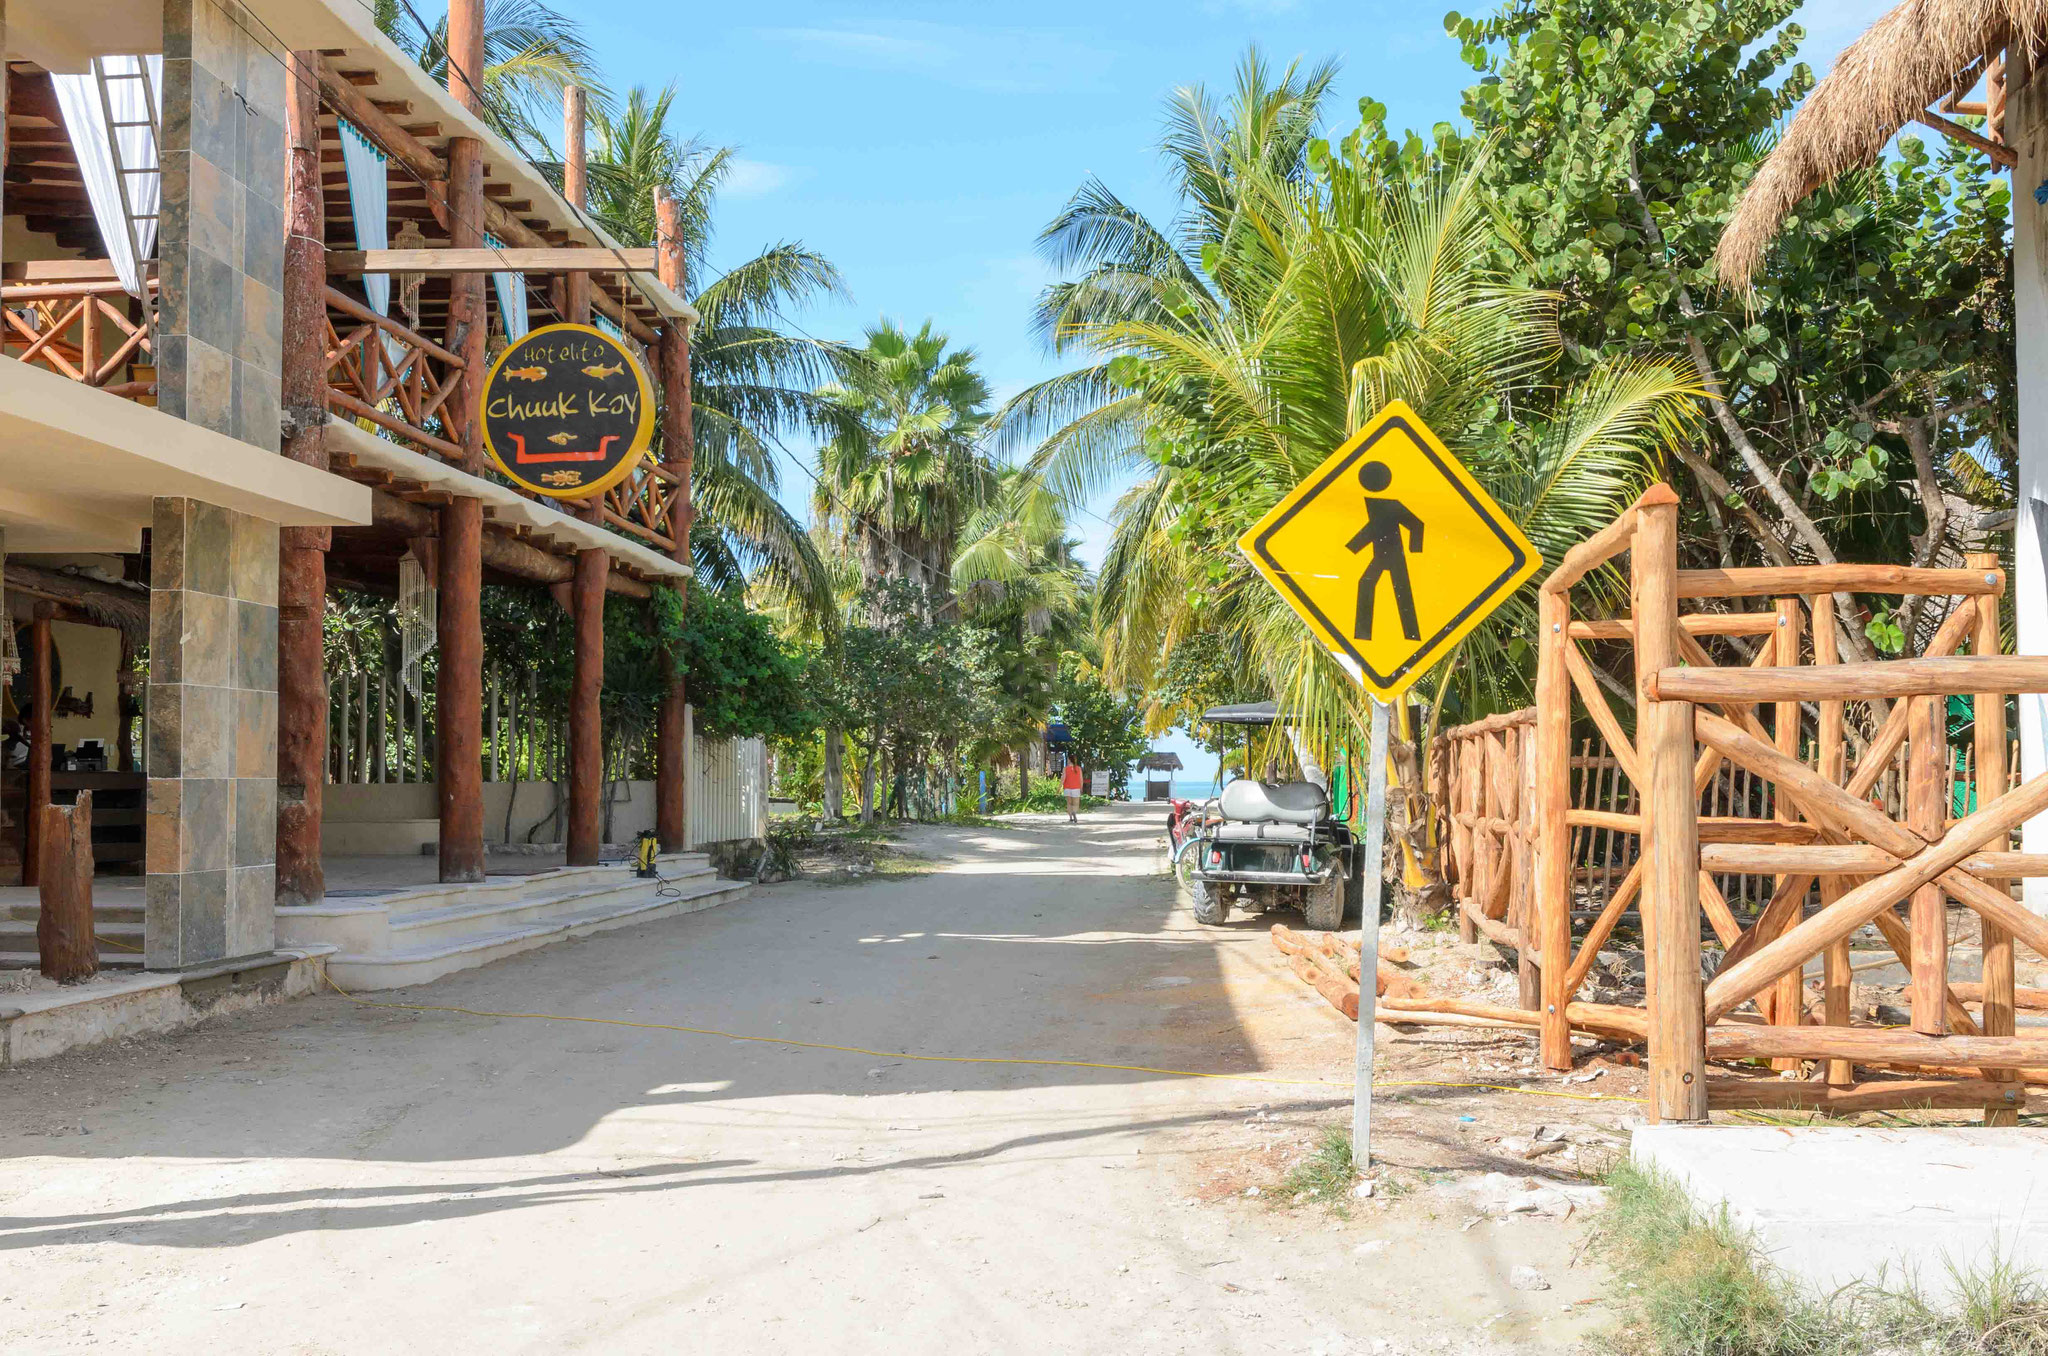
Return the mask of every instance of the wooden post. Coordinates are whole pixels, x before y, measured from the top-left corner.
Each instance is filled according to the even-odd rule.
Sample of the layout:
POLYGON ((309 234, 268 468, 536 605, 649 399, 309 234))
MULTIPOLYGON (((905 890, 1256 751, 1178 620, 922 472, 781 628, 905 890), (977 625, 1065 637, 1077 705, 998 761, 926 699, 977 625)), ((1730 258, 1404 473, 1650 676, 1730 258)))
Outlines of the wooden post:
MULTIPOLYGON (((1830 1027, 1846 1027, 1850 1024, 1853 977, 1849 943, 1846 938, 1830 945, 1824 952, 1824 1021, 1830 1027)), ((1846 779, 1845 707, 1841 700, 1825 700, 1818 703, 1818 774, 1833 784, 1842 785, 1846 779)), ((1814 660, 1816 666, 1839 663, 1839 645, 1833 593, 1816 594, 1811 600, 1814 660)), ((1833 1087, 1849 1087, 1855 1083, 1854 1068, 1849 1060, 1833 1059, 1826 1063, 1826 1080, 1833 1087)), ((1823 910, 1841 897, 1846 888, 1842 875, 1818 876, 1819 897, 1823 910)))
MULTIPOLYGON (((328 716, 324 661, 326 553, 332 543, 330 528, 282 528, 279 567, 276 883, 277 903, 290 907, 318 903, 325 895, 321 852, 328 716)), ((324 205, 321 175, 317 52, 290 53, 286 78, 288 173, 283 282, 282 421, 285 457, 326 470, 329 462, 324 440, 327 415, 324 339, 325 289, 324 205)))
MULTIPOLYGON (((564 89, 564 161, 563 194, 568 203, 580 212, 588 205, 586 122, 586 92, 581 86, 571 85, 564 89)), ((565 315, 572 323, 589 324, 591 309, 591 278, 587 272, 572 272, 564 276, 565 315)))
POLYGON ((73 806, 44 805, 41 809, 44 868, 39 885, 39 911, 36 932, 41 974, 60 983, 72 983, 93 977, 99 966, 93 919, 93 887, 94 859, 91 840, 92 792, 81 790, 73 806))
MULTIPOLYGON (((436 770, 440 818, 439 867, 443 882, 481 881, 485 874, 482 802, 481 725, 483 643, 481 630, 482 504, 474 499, 456 498, 441 510, 438 561, 438 661, 435 696, 436 770)), ((464 358, 453 437, 464 449, 463 469, 479 474, 484 468, 479 407, 486 360, 487 313, 485 308, 486 274, 451 276, 446 346, 464 358)), ((483 249, 483 146, 473 138, 453 137, 448 140, 447 195, 451 248, 483 249)), ((457 101, 474 113, 483 111, 481 92, 471 81, 483 79, 483 0, 451 0, 448 21, 448 86, 457 101)))
POLYGON ((1677 576, 1678 496, 1660 485, 1639 500, 1638 527, 1631 556, 1638 692, 1638 760, 1647 778, 1642 810, 1646 866, 1641 911, 1645 935, 1650 1067, 1650 1116, 1653 1121, 1696 1122, 1708 1119, 1705 1073, 1705 1019, 1700 961, 1700 907, 1697 801, 1694 785, 1694 708, 1690 702, 1652 699, 1648 678, 1678 663, 1677 576))
MULTIPOLYGON (((1937 882, 1915 889, 1909 903, 1912 966, 1909 981, 1913 1030, 1926 1035, 1946 1035, 1947 934, 1945 893, 1937 882)), ((1947 811, 1941 799, 1947 783, 1944 698, 1937 696, 1908 697, 1909 705, 1906 825, 1930 841, 1942 837, 1947 811)))
MULTIPOLYGON (((658 350, 663 401, 662 426, 663 467, 678 477, 670 526, 675 543, 671 558, 687 566, 692 560, 689 541, 694 515, 692 488, 694 438, 689 338, 682 320, 672 318, 663 326, 658 350)), ((656 830, 662 851, 683 851, 687 828, 684 764, 684 711, 687 701, 687 678, 672 655, 664 655, 669 677, 656 716, 656 830)), ((679 206, 667 189, 656 190, 658 280, 681 296, 687 289, 686 257, 679 206)), ((827 759, 828 813, 838 808, 831 779, 838 773, 834 748, 827 759)), ((675 584, 684 604, 688 606, 688 577, 675 584)))
MULTIPOLYGON (((1982 921, 1982 977, 1984 1002, 1980 1022, 1984 1036, 2012 1036, 2016 1030, 2016 987, 2013 937, 2008 930, 1986 919, 1982 921)), ((2007 777, 2007 732, 2004 693, 1981 693, 1973 697, 1976 802, 1973 811, 2006 793, 2007 777)), ((1986 595, 1959 605, 1975 607, 1977 614, 1971 650, 1978 655, 1998 654, 2001 649, 1998 595, 1986 595)), ((2010 1106, 1986 1105, 1985 1125, 2010 1127, 2018 1125, 2018 1110, 2010 1106)), ((1990 573, 1998 568, 1996 555, 1975 552, 1965 557, 1965 567, 1990 573)), ((2009 1081, 2015 1076, 2008 1070, 1990 1070, 1986 1074, 1996 1081, 2009 1081)), ((1988 878, 1987 883, 2005 889, 2006 881, 1988 878)))
MULTIPOLYGON (((1798 597, 1782 597, 1776 601, 1777 627, 1773 647, 1775 664, 1782 667, 1795 666, 1802 662, 1801 607, 1798 597)), ((1800 1026, 1804 1010, 1803 971, 1796 969, 1781 978, 1775 988, 1772 1005, 1775 1025, 1800 1026)), ((1795 760, 1800 758, 1801 704, 1795 700, 1774 703, 1775 745, 1778 751, 1795 760)), ((1774 822, 1793 823, 1799 818, 1789 798, 1774 786, 1772 800, 1774 822)), ((1773 1069, 1797 1071, 1802 1063, 1797 1059, 1773 1061, 1773 1069)), ((1792 878, 1788 873, 1777 876, 1776 887, 1785 890, 1792 878)))
POLYGON ((1536 804, 1535 891, 1532 913, 1541 960, 1541 1059, 1546 1068, 1568 1071, 1573 1061, 1567 1012, 1573 865, 1570 856, 1570 681, 1565 652, 1569 614, 1568 594, 1546 590, 1539 592, 1539 643, 1537 681, 1536 764, 1539 781, 1536 804))
POLYGON ((480 597, 483 518, 480 500, 456 497, 441 510, 437 635, 439 652, 435 688, 436 772, 440 818, 439 870, 443 882, 483 881, 485 874, 481 755, 482 643, 480 597))
MULTIPOLYGON (((1536 928, 1539 916, 1535 854, 1535 807, 1537 803, 1536 748, 1538 739, 1534 727, 1522 726, 1508 731, 1513 758, 1517 812, 1510 817, 1516 827, 1513 840, 1513 895, 1519 914, 1519 926, 1526 930, 1536 928)), ((1538 1010, 1543 1000, 1541 974, 1525 948, 1518 959, 1518 997, 1524 1010, 1538 1010)))
POLYGON ((29 630, 29 654, 23 658, 30 676, 31 699, 28 723, 28 763, 26 817, 26 842, 21 879, 23 885, 39 885, 42 876, 45 821, 43 811, 51 802, 53 718, 51 607, 47 604, 36 604, 29 630))
POLYGON ((1461 942, 1471 946, 1479 940, 1478 925, 1463 903, 1471 894, 1470 865, 1470 825, 1458 823, 1458 816, 1467 813, 1465 779, 1469 742, 1463 738, 1452 738, 1446 741, 1445 805, 1451 820, 1448 841, 1443 847, 1451 875, 1452 895, 1459 924, 1461 942))
POLYGON ((575 866, 595 865, 600 861, 603 776, 603 745, 601 711, 605 642, 604 625, 605 585, 610 559, 603 549, 589 548, 578 552, 573 588, 575 646, 569 718, 569 805, 567 831, 567 865, 575 866))
POLYGON ((484 111, 482 84, 485 59, 484 34, 484 0, 450 0, 447 17, 447 87, 458 103, 471 112, 481 115, 484 111))

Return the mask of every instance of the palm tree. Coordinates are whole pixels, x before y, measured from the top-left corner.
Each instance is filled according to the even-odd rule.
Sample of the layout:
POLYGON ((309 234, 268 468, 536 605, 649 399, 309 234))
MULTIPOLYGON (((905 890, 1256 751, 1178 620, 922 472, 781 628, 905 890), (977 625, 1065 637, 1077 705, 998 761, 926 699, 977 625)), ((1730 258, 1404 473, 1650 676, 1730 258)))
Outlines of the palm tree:
MULTIPOLYGON (((1094 357, 1094 364, 1021 393, 998 417, 1005 437, 1041 435, 1027 465, 1070 500, 1137 473, 1115 510, 1115 533, 1101 572, 1098 617, 1111 676, 1145 687, 1187 636, 1226 634, 1252 680, 1304 716, 1304 733, 1324 761, 1364 723, 1361 692, 1234 549, 1237 539, 1287 491, 1393 398, 1411 404, 1551 559, 1613 517, 1652 478, 1658 450, 1684 436, 1700 391, 1672 363, 1609 361, 1566 388, 1544 381, 1559 346, 1555 297, 1514 283, 1498 265, 1515 247, 1499 233, 1480 188, 1484 146, 1396 147, 1369 106, 1362 127, 1333 149, 1312 137, 1325 68, 1273 77, 1254 51, 1245 61, 1227 113, 1198 90, 1177 94, 1165 151, 1184 192, 1179 216, 1162 230, 1091 182, 1042 236, 1045 253, 1081 275, 1048 291, 1040 318, 1056 348, 1094 357)), ((1468 717, 1524 697, 1531 608, 1522 600, 1502 609, 1428 680, 1425 739, 1454 700, 1468 717)))
MULTIPOLYGON (((537 0, 492 0, 485 13, 483 70, 480 75, 484 120, 506 141, 531 159, 548 159, 552 138, 547 129, 560 126, 563 91, 573 85, 585 88, 593 108, 607 107, 608 97, 593 54, 578 23, 537 0)), ((446 12, 428 30, 405 0, 373 0, 376 25, 439 83, 447 82, 448 28, 446 12)))
POLYGON ((820 447, 814 513, 861 563, 862 584, 904 578, 928 591, 937 607, 948 607, 952 596, 948 567, 964 525, 993 488, 993 473, 978 444, 988 416, 989 387, 976 369, 973 350, 949 348, 949 340, 926 321, 915 335, 886 320, 868 330, 864 347, 854 353, 839 381, 820 389, 818 396, 841 414, 840 430, 820 447))
POLYGON ((996 492, 968 521, 950 570, 964 620, 990 635, 996 679, 989 703, 992 717, 981 741, 986 752, 1008 751, 1018 770, 1020 800, 1029 794, 1026 748, 1036 740, 1052 710, 1053 688, 1062 651, 1085 649, 1092 616, 1092 583, 1078 557, 1063 503, 1037 477, 1017 468, 999 472, 996 492))
MULTIPOLYGON (((789 332, 786 315, 824 296, 843 293, 843 283, 829 260, 797 243, 781 242, 711 279, 691 299, 701 317, 691 346, 697 523, 691 544, 699 576, 710 588, 755 590, 788 604, 814 628, 831 629, 838 610, 830 571, 802 524, 779 503, 775 444, 792 433, 827 434, 840 426, 837 409, 814 393, 815 386, 844 369, 844 347, 789 332)), ((633 88, 618 111, 594 109, 589 163, 593 214, 617 240, 633 246, 656 243, 655 192, 666 190, 679 204, 687 279, 706 278, 717 189, 730 168, 731 151, 681 140, 668 127, 675 91, 633 88)))

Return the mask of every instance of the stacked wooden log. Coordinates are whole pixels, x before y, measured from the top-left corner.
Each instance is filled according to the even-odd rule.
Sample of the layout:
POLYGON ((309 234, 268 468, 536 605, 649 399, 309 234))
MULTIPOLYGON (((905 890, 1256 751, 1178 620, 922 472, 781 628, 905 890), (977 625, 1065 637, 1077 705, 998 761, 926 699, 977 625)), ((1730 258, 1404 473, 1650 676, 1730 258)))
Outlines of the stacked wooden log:
MULTIPOLYGON (((1407 958, 1404 952, 1390 951, 1379 956, 1376 977, 1376 1020, 1394 1024, 1461 1026, 1529 1030, 1538 1027, 1541 1016, 1534 1011, 1434 994, 1417 980, 1394 967, 1407 958)), ((1274 946, 1287 956, 1294 973, 1352 1021, 1358 1020, 1361 953, 1358 938, 1344 934, 1294 930, 1277 923, 1270 929, 1274 946)), ((1637 1043, 1646 1037, 1646 1018, 1641 1010, 1606 1004, 1571 1003, 1567 1015, 1572 1029, 1600 1039, 1637 1043)))

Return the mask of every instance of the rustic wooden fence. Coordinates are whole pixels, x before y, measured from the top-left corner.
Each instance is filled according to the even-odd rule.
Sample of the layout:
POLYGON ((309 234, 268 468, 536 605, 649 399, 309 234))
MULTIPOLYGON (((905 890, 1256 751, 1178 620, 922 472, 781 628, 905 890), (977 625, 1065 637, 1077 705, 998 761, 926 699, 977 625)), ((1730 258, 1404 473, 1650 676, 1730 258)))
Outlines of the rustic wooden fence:
POLYGON ((2010 694, 2048 691, 2048 659, 2001 655, 1997 614, 2005 581, 1991 556, 1971 556, 1962 570, 1849 565, 1717 570, 1677 569, 1677 495, 1658 485, 1608 528, 1568 554, 1541 587, 1537 706, 1448 732, 1432 752, 1461 927, 1515 948, 1546 1065, 1570 1068, 1573 1025, 1633 1031, 1649 1045, 1653 1112, 1662 1119, 1701 1120, 1712 1107, 1984 1107, 1988 1124, 2016 1124, 2026 1082, 2048 1080, 2048 1037, 2015 1032, 2014 938, 2048 955, 2048 925, 2013 900, 2011 880, 2048 873, 2048 857, 2011 851, 2017 827, 2048 806, 2048 777, 2018 783, 2005 715, 2010 694), (1947 598, 1944 620, 1919 657, 1842 663, 1836 598, 1851 594, 1947 598), (1881 1029, 1852 1015, 1849 939, 1869 924, 1909 976, 1910 1030, 1881 1029), (1576 1001, 1599 952, 1631 913, 1643 933, 1648 999, 1642 1008, 1576 1001), (1628 552, 1628 616, 1575 617, 1572 591, 1628 552), (1950 982, 1950 901, 1981 916, 1980 979, 1950 982), (1757 1078, 1707 1066, 1757 1059, 1788 1073, 1814 1065, 1813 1078, 1757 1078), (1769 610, 1681 611, 1686 601, 1771 598, 1769 610), (1615 705, 1601 678, 1632 669, 1633 704, 1615 705), (1967 702, 1969 743, 1950 745, 1950 701, 1967 702), (1819 991, 1809 1000, 1804 968, 1819 960, 1819 991), (1577 723, 1599 732, 1573 746, 1577 723))

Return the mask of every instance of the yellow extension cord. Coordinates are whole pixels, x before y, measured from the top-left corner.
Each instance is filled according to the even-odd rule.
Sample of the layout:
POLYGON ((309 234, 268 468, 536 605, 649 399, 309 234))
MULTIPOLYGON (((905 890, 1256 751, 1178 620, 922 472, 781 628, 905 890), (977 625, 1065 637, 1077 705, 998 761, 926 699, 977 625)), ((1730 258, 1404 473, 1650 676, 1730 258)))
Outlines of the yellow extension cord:
MULTIPOLYGON (((920 1054, 725 1031, 720 1029, 589 1016, 484 1010, 458 1006, 372 1001, 348 992, 330 977, 323 962, 318 965, 322 981, 351 1003, 365 1007, 425 1012, 442 1012, 494 1019, 527 1019, 610 1026, 723 1038, 731 1040, 862 1055, 889 1060, 980 1065, 1008 1065, 1092 1069, 1273 1085, 1352 1090, 1354 1080, 1297 1079, 1254 1074, 1217 1073, 1088 1061, 1017 1057, 979 1057, 920 1054)), ((1592 1102, 1643 1103, 1641 1098, 1498 1085, 1427 1080, 1375 1082, 1374 1089, 1437 1087, 1449 1089, 1490 1091, 1592 1102)))

